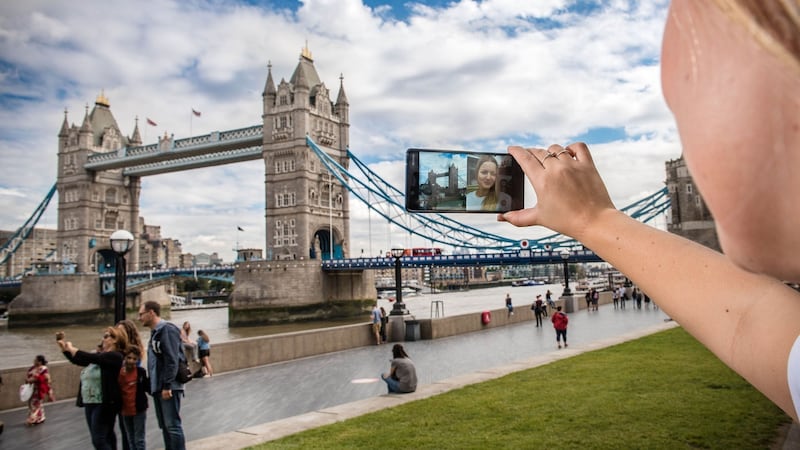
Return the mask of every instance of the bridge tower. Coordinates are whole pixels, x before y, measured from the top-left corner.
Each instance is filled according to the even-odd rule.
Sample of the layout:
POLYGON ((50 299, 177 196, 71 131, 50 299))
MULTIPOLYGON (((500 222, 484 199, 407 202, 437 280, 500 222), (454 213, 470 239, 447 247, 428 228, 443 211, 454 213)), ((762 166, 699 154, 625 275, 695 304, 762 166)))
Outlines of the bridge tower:
MULTIPOLYGON (((58 137, 58 169, 57 174, 58 208, 57 243, 60 260, 75 264, 76 273, 98 272, 97 264, 102 262, 100 252, 110 249, 108 238, 112 232, 118 229, 125 229, 139 237, 139 198, 141 183, 139 178, 124 176, 121 169, 97 172, 87 171, 84 166, 90 154, 116 151, 130 145, 141 145, 141 139, 137 123, 130 139, 122 134, 110 109, 108 100, 102 92, 97 98, 91 113, 87 106, 81 127, 69 126, 66 112, 58 137)), ((138 263, 138 246, 134 246, 127 260, 131 270, 135 270, 138 263)))
MULTIPOLYGON (((102 171, 90 171, 84 168, 88 158, 91 154, 120 151, 129 145, 141 145, 141 140, 137 124, 130 139, 122 134, 109 108, 108 99, 101 92, 90 113, 87 105, 81 126, 69 125, 66 110, 58 138, 58 163, 57 176, 58 206, 56 240, 58 259, 69 265, 74 265, 74 274, 53 275, 46 277, 24 277, 21 292, 9 306, 9 327, 20 327, 44 324, 106 323, 113 318, 111 299, 101 296, 98 269, 98 265, 108 262, 101 254, 111 255, 109 236, 117 229, 127 229, 135 236, 140 236, 139 208, 140 178, 123 176, 121 169, 102 171)), ((139 249, 135 244, 127 260, 130 270, 136 270, 139 258, 139 249)))
POLYGON ((349 142, 349 107, 341 76, 337 99, 333 103, 330 90, 321 80, 314 66, 311 52, 304 46, 297 65, 289 81, 282 79, 278 85, 274 83, 270 63, 263 95, 263 156, 265 163, 266 260, 326 259, 348 257, 345 239, 349 237, 349 206, 347 193, 336 178, 332 177, 306 143, 306 136, 310 136, 317 143, 342 166, 348 167, 347 149, 349 142))
POLYGON ((265 260, 238 262, 235 274, 236 286, 230 299, 229 325, 234 326, 359 316, 375 301, 374 273, 366 270, 326 273, 320 269, 320 260, 348 257, 349 219, 349 201, 344 186, 324 167, 312 149, 307 145, 306 136, 310 137, 329 155, 345 168, 350 164, 347 152, 349 141, 349 105, 341 75, 337 99, 332 101, 331 92, 317 73, 311 53, 306 46, 302 50, 298 63, 290 79, 275 84, 270 63, 263 95, 263 157, 265 164, 265 192, 266 248, 265 260))

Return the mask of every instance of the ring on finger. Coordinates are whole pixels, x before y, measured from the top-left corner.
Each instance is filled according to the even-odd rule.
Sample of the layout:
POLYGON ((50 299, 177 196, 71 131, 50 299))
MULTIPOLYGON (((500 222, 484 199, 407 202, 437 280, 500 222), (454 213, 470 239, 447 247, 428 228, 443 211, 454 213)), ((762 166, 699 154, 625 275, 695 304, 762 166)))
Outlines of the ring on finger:
POLYGON ((563 150, 562 150, 555 154, 555 157, 557 157, 564 153, 569 153, 569 151, 565 149, 563 150))

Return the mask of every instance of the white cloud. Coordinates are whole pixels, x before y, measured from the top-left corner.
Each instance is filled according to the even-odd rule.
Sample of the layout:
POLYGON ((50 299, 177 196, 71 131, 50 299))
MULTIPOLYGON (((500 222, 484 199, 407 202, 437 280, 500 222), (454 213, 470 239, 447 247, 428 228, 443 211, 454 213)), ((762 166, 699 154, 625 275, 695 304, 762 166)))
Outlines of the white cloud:
MULTIPOLYGON (((402 188, 404 150, 411 146, 503 151, 508 144, 541 145, 567 142, 594 129, 624 129, 629 137, 590 146, 618 207, 661 188, 665 161, 681 154, 673 123, 661 97, 657 62, 666 3, 606 2, 584 14, 579 5, 563 0, 521 2, 513 0, 457 1, 439 7, 391 2, 373 9, 356 0, 306 0, 295 13, 226 0, 213 1, 69 2, 33 0, 4 4, 0 30, 0 163, 5 171, 0 183, 0 229, 19 228, 55 181, 57 136, 66 106, 70 123, 81 123, 85 108, 103 88, 123 134, 132 134, 135 117, 148 143, 166 132, 180 137, 259 124, 268 61, 276 81, 290 77, 306 39, 321 78, 336 95, 341 73, 351 107, 351 150, 397 187, 402 188), (202 118, 190 118, 190 107, 202 111, 202 118), (145 125, 145 116, 157 121, 158 128, 145 125)), ((237 235, 241 246, 264 248, 263 163, 254 162, 144 178, 140 209, 148 224, 161 225, 162 235, 180 239, 188 252, 215 252, 230 260, 237 235)), ((374 251, 388 247, 387 226, 353 200, 350 246, 353 255, 371 246, 374 251)), ((502 235, 524 238, 547 234, 547 230, 520 230, 494 221, 494 216, 463 216, 464 221, 502 235)), ((56 214, 54 203, 41 223, 54 227, 56 214)))

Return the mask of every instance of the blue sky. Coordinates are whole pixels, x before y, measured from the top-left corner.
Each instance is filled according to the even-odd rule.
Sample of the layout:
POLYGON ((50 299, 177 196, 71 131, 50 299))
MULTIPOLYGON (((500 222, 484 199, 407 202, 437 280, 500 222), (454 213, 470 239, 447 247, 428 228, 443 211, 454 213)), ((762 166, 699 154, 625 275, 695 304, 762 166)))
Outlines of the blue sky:
MULTIPOLYGON (((663 187, 665 161, 681 155, 675 125, 661 95, 658 61, 667 2, 536 0, 510 0, 407 2, 344 0, 271 1, 215 0, 126 2, 31 0, 0 3, 0 224, 0 229, 14 230, 26 220, 55 181, 57 136, 66 108, 69 122, 80 124, 86 107, 103 90, 123 134, 131 135, 136 117, 147 144, 166 132, 178 138, 260 124, 261 98, 269 62, 276 80, 290 77, 306 41, 322 81, 336 94, 341 73, 351 108, 351 150, 389 181, 402 188, 405 149, 413 147, 503 152, 510 143, 537 147, 586 140, 617 206, 624 206, 663 187), (159 123, 156 128, 144 125, 146 116, 159 123), (191 119, 191 108, 201 111, 203 117, 191 119)), ((179 239, 187 252, 217 252, 230 261, 238 225, 247 231, 238 234, 242 246, 264 248, 263 162, 254 162, 144 178, 140 209, 147 223, 161 225, 163 235, 179 239)), ((384 225, 367 222, 366 208, 352 202, 351 249, 387 248, 392 237, 384 225)), ((548 232, 537 228, 520 230, 484 216, 464 220, 500 235, 532 239, 548 232)), ((56 228, 55 202, 41 225, 56 228)))

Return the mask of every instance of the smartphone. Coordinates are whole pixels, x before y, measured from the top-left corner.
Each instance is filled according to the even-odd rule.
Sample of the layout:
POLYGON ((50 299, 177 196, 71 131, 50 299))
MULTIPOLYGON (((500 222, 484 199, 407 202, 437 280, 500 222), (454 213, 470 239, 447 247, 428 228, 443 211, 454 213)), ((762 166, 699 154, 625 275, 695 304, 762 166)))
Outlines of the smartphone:
POLYGON ((412 212, 495 213, 522 209, 524 204, 524 173, 512 156, 506 153, 479 153, 455 150, 422 149, 412 148, 407 150, 406 161, 406 210, 412 212))

